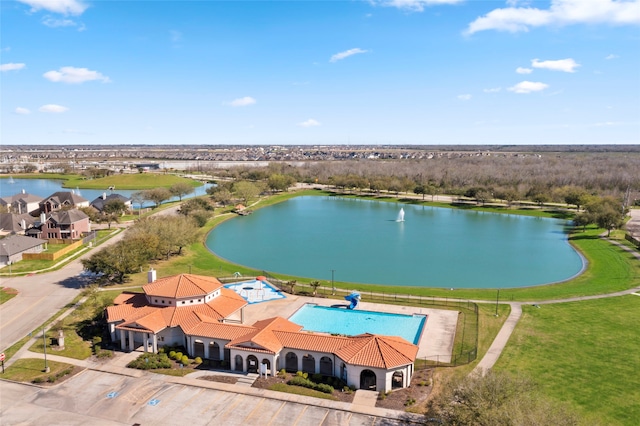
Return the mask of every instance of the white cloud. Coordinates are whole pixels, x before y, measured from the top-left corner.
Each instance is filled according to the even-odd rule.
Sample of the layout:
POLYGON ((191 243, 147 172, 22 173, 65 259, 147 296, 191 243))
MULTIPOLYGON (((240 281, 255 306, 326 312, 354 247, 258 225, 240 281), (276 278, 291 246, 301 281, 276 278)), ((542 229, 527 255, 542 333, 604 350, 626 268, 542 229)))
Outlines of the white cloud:
POLYGON ((42 24, 51 28, 68 27, 78 27, 78 31, 84 31, 86 28, 84 24, 75 21, 71 19, 65 18, 61 19, 57 18, 48 15, 42 18, 42 24))
POLYGON ((31 112, 29 109, 21 107, 17 107, 15 110, 15 113, 18 114, 23 115, 27 115, 31 113, 31 112))
POLYGON ((388 6, 410 11, 421 12, 428 6, 455 4, 462 2, 464 0, 374 0, 373 3, 376 4, 380 4, 384 6, 388 6))
POLYGON ((369 51, 358 48, 353 48, 333 55, 330 59, 330 62, 336 62, 339 60, 341 60, 353 55, 366 53, 369 51))
POLYGON ((234 100, 230 102, 230 105, 234 107, 242 107, 252 105, 257 103, 256 99, 246 96, 248 97, 239 98, 234 100))
POLYGON ((534 71, 532 69, 528 68, 519 67, 516 69, 516 73, 521 74, 530 74, 534 71))
POLYGON ((110 82, 110 79, 97 71, 90 70, 86 68, 66 67, 62 67, 57 71, 49 71, 43 74, 43 77, 53 82, 60 82, 72 84, 78 84, 90 81, 99 80, 105 83, 110 82))
POLYGON ((614 54, 610 54, 605 57, 606 60, 610 60, 619 58, 619 56, 614 54))
POLYGON ((457 96, 457 99, 461 100, 466 101, 470 100, 472 97, 472 95, 470 94, 462 94, 457 96))
POLYGON ((575 72, 575 68, 582 66, 570 58, 566 59, 558 60, 554 60, 540 61, 537 59, 533 59, 531 63, 533 68, 538 68, 571 73, 575 72))
POLYGON ((308 120, 298 123, 298 126, 303 127, 313 127, 320 126, 321 124, 321 123, 314 119, 308 119, 308 120))
POLYGON ((6 63, 8 64, 4 64, 0 65, 0 71, 5 71, 20 70, 24 68, 25 68, 26 64, 22 63, 6 63))
POLYGON ((491 88, 482 90, 486 93, 496 93, 501 91, 501 88, 499 87, 495 88, 491 88))
POLYGON ((62 106, 54 104, 48 104, 40 107, 39 110, 40 112, 53 113, 61 113, 65 112, 69 110, 69 108, 62 106))
POLYGON ((507 90, 520 94, 526 94, 534 92, 541 91, 549 87, 547 84, 539 82, 523 81, 509 88, 507 90))
POLYGON ((628 24, 640 24, 640 0, 551 0, 550 8, 546 9, 541 9, 530 7, 511 7, 495 9, 471 22, 464 33, 471 34, 486 30, 493 30, 513 32, 527 31, 531 28, 550 25, 599 24, 623 25, 628 24))
POLYGON ((43 9, 52 12, 67 15, 81 15, 89 6, 80 0, 17 0, 20 2, 29 5, 34 12, 43 9))

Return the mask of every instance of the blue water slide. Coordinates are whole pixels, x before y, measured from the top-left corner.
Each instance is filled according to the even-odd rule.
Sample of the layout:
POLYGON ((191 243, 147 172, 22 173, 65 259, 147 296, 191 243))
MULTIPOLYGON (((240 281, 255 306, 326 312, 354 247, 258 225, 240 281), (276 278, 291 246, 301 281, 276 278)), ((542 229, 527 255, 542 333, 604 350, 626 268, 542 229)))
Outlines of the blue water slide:
POLYGON ((360 294, 356 292, 352 292, 352 293, 346 296, 345 295, 345 300, 349 301, 350 303, 348 309, 352 310, 356 308, 358 303, 359 302, 361 298, 360 294))

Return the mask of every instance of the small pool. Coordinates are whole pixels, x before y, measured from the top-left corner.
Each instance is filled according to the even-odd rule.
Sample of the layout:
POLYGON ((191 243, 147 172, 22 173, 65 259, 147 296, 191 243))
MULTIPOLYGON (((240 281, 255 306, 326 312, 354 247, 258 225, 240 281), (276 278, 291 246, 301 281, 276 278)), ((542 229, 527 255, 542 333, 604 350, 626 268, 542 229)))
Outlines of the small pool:
POLYGON ((226 285, 223 287, 233 290, 242 297, 250 304, 253 304, 283 298, 285 297, 282 292, 274 287, 266 281, 254 279, 254 280, 235 283, 226 285))
POLYGON ((359 310, 350 310, 343 308, 324 307, 313 304, 305 304, 289 318, 290 321, 303 326, 304 330, 352 336, 365 333, 393 336, 399 336, 417 345, 421 337, 427 315, 408 315, 359 310))

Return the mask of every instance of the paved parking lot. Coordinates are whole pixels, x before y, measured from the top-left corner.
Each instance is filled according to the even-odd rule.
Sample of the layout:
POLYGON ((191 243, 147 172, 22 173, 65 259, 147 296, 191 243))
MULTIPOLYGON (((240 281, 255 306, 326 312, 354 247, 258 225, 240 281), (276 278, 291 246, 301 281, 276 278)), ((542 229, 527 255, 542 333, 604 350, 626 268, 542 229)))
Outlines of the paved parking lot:
POLYGON ((206 425, 261 425, 309 425, 400 425, 408 423, 401 418, 390 418, 386 415, 374 415, 349 411, 351 404, 318 400, 318 404, 309 405, 295 400, 306 398, 288 394, 285 399, 276 399, 265 396, 238 393, 174 382, 174 378, 157 375, 147 375, 137 378, 93 370, 87 370, 51 389, 0 381, 0 414, 3 425, 43 424, 50 425, 158 425, 183 424, 191 426, 206 425))

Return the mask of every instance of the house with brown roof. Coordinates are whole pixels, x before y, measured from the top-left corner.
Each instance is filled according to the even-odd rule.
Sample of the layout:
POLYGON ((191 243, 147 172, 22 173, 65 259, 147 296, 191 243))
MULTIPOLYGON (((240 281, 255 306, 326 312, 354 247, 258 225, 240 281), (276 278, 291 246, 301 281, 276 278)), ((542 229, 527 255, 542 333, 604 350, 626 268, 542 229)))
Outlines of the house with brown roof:
POLYGON ((33 228, 27 230, 26 235, 32 236, 38 238, 76 240, 81 238, 92 230, 89 217, 83 212, 79 210, 73 209, 69 210, 57 211, 47 214, 41 212, 40 221, 35 224, 33 228))
POLYGON ((34 226, 36 219, 27 213, 22 214, 10 213, 0 213, 0 235, 15 234, 25 234, 26 230, 34 226))
POLYGON ((40 211, 42 213, 48 213, 66 208, 74 208, 89 207, 89 201, 86 199, 76 194, 72 191, 58 191, 47 197, 39 203, 40 211))
POLYGON ((20 235, 11 235, 0 240, 0 264, 5 265, 9 265, 22 260, 23 254, 28 253, 40 253, 45 250, 47 242, 48 241, 35 238, 32 238, 20 235))
POLYGON ((24 189, 18 194, 0 198, 0 206, 6 206, 9 212, 17 214, 25 214, 35 212, 40 208, 39 203, 43 201, 43 198, 37 195, 29 194, 24 189))
POLYGON ((224 287, 216 278, 185 274, 155 280, 155 271, 149 271, 150 283, 143 287, 143 293, 122 293, 106 311, 107 321, 113 342, 120 341, 121 350, 134 350, 142 345, 144 351, 156 352, 160 345, 183 345, 191 356, 220 361, 226 361, 232 370, 240 372, 255 372, 264 371, 274 375, 281 369, 338 377, 357 388, 382 391, 409 386, 414 370, 414 361, 419 348, 401 337, 366 334, 354 336, 337 336, 321 333, 303 331, 303 327, 281 317, 274 317, 258 321, 251 325, 244 325, 244 308, 248 303, 233 291, 224 287))

